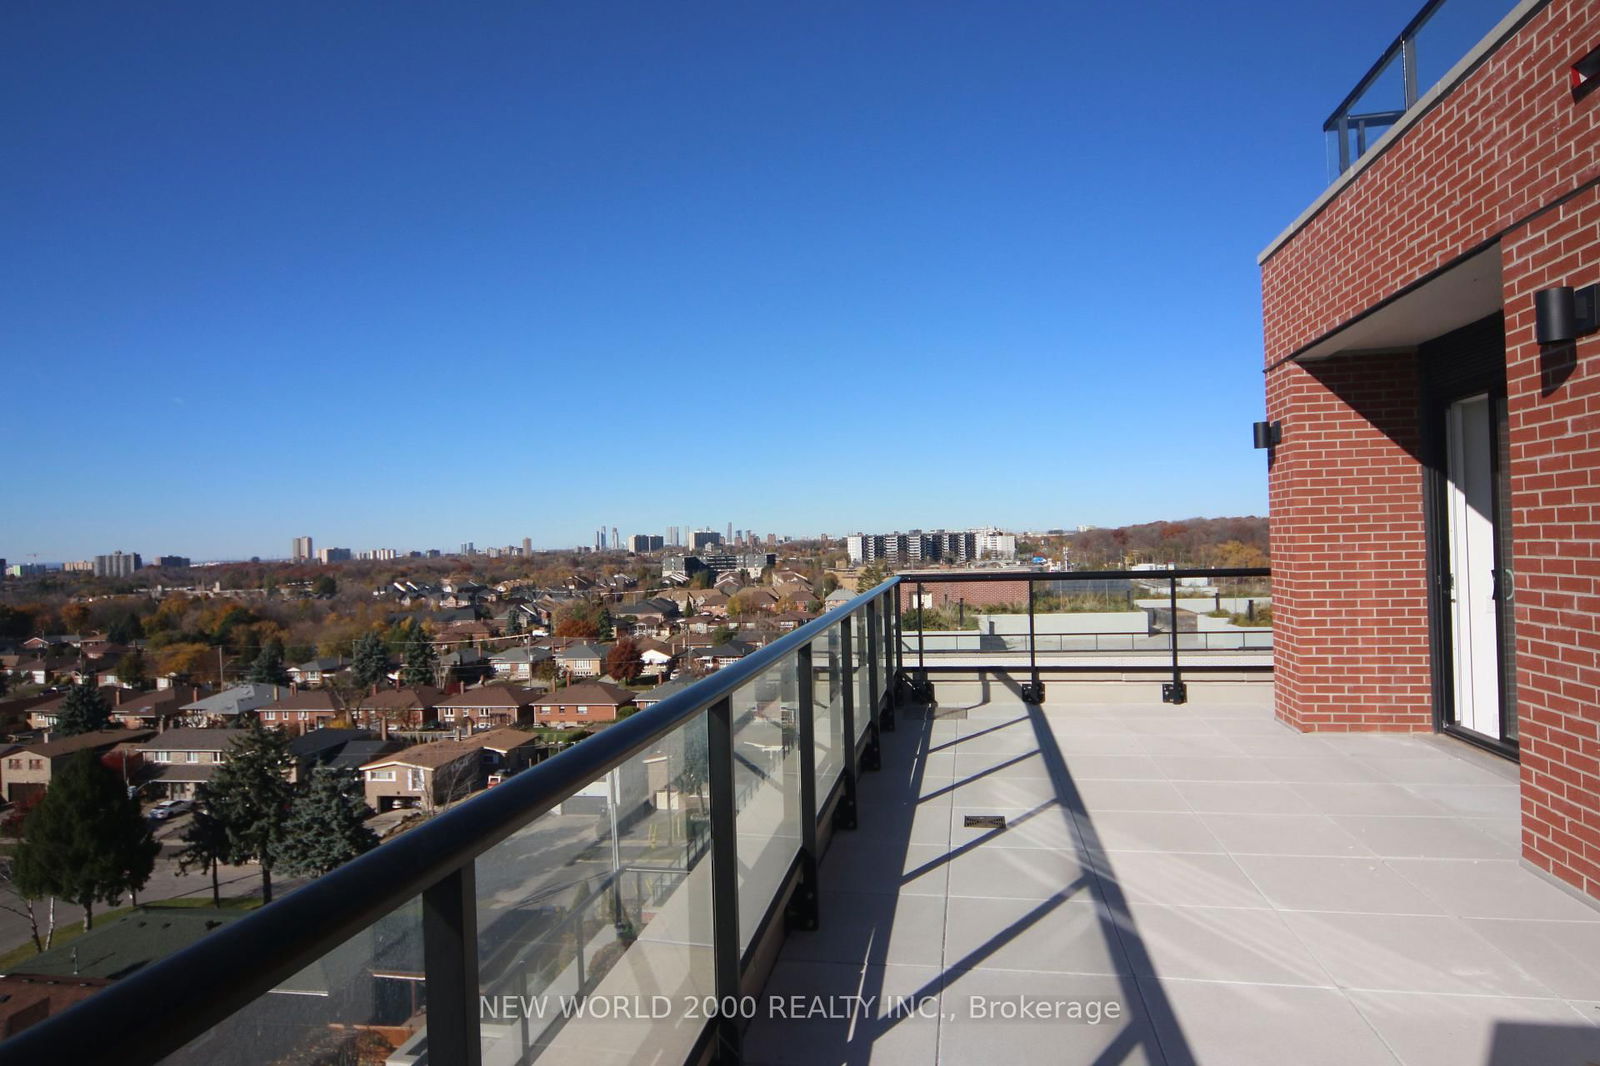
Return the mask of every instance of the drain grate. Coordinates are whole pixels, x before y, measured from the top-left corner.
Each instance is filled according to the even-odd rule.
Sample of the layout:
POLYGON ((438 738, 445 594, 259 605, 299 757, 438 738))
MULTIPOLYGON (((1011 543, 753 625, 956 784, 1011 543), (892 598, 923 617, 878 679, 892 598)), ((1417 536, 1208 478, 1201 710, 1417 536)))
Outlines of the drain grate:
POLYGON ((1006 829, 1006 817, 999 815, 965 815, 963 825, 967 828, 992 829, 1006 829))

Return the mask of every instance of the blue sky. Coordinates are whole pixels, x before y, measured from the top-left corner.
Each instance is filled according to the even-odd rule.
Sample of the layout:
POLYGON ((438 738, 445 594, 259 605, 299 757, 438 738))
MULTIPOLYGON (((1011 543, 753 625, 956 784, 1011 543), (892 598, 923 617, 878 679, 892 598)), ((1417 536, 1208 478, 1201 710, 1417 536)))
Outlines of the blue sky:
POLYGON ((18 0, 0 11, 0 348, 6 399, 0 439, 10 460, 0 557, 66 559, 119 549, 207 558, 286 555, 295 534, 357 549, 587 543, 600 523, 632 533, 700 523, 793 534, 988 524, 1026 529, 1265 511, 1265 460, 1248 442, 1261 400, 1258 251, 1321 190, 1326 177, 1320 122, 1412 14, 1414 4, 868 2, 98 3, 18 0))

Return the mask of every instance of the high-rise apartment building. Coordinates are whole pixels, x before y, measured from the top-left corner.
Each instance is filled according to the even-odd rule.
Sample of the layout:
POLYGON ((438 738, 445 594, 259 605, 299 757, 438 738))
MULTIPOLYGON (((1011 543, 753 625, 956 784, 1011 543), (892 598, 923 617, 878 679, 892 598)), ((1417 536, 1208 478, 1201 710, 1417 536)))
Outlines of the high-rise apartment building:
POLYGON ((712 530, 695 530, 690 532, 690 540, 689 547, 691 551, 698 552, 705 548, 723 543, 722 534, 712 530))
POLYGON ((124 553, 119 550, 107 555, 97 555, 94 559, 93 572, 96 577, 125 577, 130 576, 143 565, 139 553, 124 553))
POLYGON ((525 557, 532 555, 532 542, 531 537, 524 537, 522 541, 522 552, 525 557))
POLYGON ((295 563, 301 563, 309 561, 315 557, 314 553, 313 540, 311 536, 294 537, 292 548, 291 561, 295 563))
POLYGON ((662 550, 664 546, 664 539, 661 535, 635 534, 629 538, 629 550, 637 555, 662 550))
POLYGON ((316 556, 322 564, 327 564, 348 561, 352 558, 352 549, 333 547, 320 549, 316 556))

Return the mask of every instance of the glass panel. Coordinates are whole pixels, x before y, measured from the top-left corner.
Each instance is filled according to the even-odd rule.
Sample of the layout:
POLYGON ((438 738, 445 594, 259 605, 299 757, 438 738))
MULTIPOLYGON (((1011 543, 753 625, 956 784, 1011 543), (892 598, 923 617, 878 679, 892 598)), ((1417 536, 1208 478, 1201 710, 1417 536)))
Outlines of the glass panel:
POLYGON ((800 845, 802 826, 795 721, 798 695, 797 659, 791 655, 731 696, 738 857, 741 946, 748 947, 771 903, 780 890, 800 845))
POLYGON ((684 998, 712 994, 711 915, 706 717, 703 713, 577 793, 480 857, 476 869, 483 1055, 484 1063, 527 1063, 546 1055, 564 1062, 578 1056, 685 1061, 702 1025, 681 1010, 684 998), (665 996, 672 1009, 653 1011, 665 996))
POLYGON ((161 1062, 166 1066, 257 1066, 261 1063, 314 1066, 326 1063, 382 1062, 425 1043, 425 1014, 420 900, 415 900, 371 925, 161 1062))
POLYGON ((869 657, 871 653, 869 642, 867 608, 857 611, 853 621, 853 638, 856 668, 854 718, 858 742, 866 734, 875 706, 870 687, 869 657))
POLYGON ((813 699, 816 787, 819 806, 824 802, 845 764, 845 747, 843 735, 843 693, 840 676, 841 633, 836 625, 812 641, 813 699))

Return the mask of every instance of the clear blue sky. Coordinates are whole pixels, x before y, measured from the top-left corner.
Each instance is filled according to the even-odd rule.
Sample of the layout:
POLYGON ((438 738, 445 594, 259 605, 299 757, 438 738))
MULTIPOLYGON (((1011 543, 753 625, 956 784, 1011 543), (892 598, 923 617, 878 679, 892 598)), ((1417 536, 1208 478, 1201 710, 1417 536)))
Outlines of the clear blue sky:
POLYGON ((631 533, 699 522, 794 534, 983 524, 1035 528, 1265 511, 1265 463, 1248 434, 1263 409, 1257 253, 1326 183, 1320 122, 1415 10, 1415 2, 1276 3, 736 2, 79 2, 11 0, 0 13, 0 349, 6 399, 0 435, 8 462, 0 557, 62 560, 120 549, 206 558, 286 555, 293 535, 356 549, 588 543, 600 523, 631 533))

